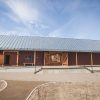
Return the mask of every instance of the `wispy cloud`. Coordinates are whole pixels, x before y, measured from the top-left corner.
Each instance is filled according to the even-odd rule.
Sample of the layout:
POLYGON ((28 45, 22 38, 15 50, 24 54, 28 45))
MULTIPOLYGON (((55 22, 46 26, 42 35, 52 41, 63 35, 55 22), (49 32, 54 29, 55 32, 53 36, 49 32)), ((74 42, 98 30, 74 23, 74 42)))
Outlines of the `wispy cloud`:
POLYGON ((72 3, 73 2, 66 4, 69 6, 66 6, 64 10, 61 12, 64 13, 68 14, 68 16, 70 16, 68 21, 66 20, 65 19, 65 23, 57 28, 52 32, 49 33, 49 36, 58 37, 56 36, 60 37, 64 37, 67 36, 65 37, 81 38, 86 38, 91 39, 95 38, 96 39, 100 39, 99 36, 100 30, 99 25, 100 27, 100 19, 99 21, 100 14, 98 14, 100 8, 100 5, 99 7, 98 5, 97 7, 95 6, 99 4, 93 3, 95 4, 87 2, 90 4, 90 5, 85 4, 86 2, 85 0, 85 3, 84 3, 80 0, 77 0, 80 2, 76 2, 76 1, 72 3), (99 8, 98 10, 97 8, 98 8, 99 8))
POLYGON ((32 5, 32 1, 28 2, 27 0, 6 0, 8 1, 4 1, 6 5, 10 8, 11 12, 10 14, 7 14, 7 16, 10 16, 8 17, 19 23, 20 22, 23 24, 26 29, 26 31, 28 31, 31 35, 35 34, 33 35, 38 35, 42 34, 42 30, 47 29, 48 27, 48 25, 44 23, 40 20, 40 14, 41 14, 38 9, 39 8, 32 5), (40 32, 41 30, 41 34, 40 32))
MULTIPOLYGON (((71 19, 66 23, 63 25, 59 27, 55 30, 49 33, 48 36, 53 37, 64 37, 66 33, 66 31, 65 31, 67 28, 68 27, 71 25, 74 19, 73 18, 71 19)), ((70 36, 70 33, 68 37, 72 36, 72 33, 70 36)), ((68 34, 68 33, 67 32, 67 34, 68 34)))
POLYGON ((99 29, 100 23, 100 1, 98 0, 90 1, 92 0, 0 0, 0 2, 2 1, 4 6, 0 5, 0 30, 3 31, 8 31, 9 35, 11 33, 21 35, 19 34, 25 33, 22 35, 34 35, 45 36, 62 37, 81 38, 99 38, 100 36, 100 27, 99 29))
MULTIPOLYGON (((11 31, 12 32, 13 29, 14 31, 18 31, 19 32, 19 31, 22 31, 24 32, 23 30, 25 29, 26 31, 29 32, 31 35, 42 35, 43 34, 43 32, 46 33, 50 25, 50 23, 52 23, 52 25, 54 25, 54 22, 53 21, 51 22, 52 19, 48 18, 48 16, 46 15, 46 13, 44 12, 44 8, 45 8, 46 4, 45 5, 42 2, 39 3, 39 2, 37 2, 37 0, 36 1, 34 0, 33 2, 32 0, 27 1, 27 0, 5 0, 5 1, 1 0, 3 2, 3 5, 4 5, 3 9, 9 9, 9 11, 6 11, 6 10, 2 11, 3 16, 0 17, 2 18, 2 22, 3 22, 3 24, 5 24, 5 21, 3 21, 3 20, 7 20, 7 22, 5 26, 7 26, 8 25, 8 28, 9 30, 8 31, 11 31), (13 27, 12 26, 10 27, 10 25, 9 24, 11 24, 12 25, 12 22, 16 24, 16 26, 13 26, 13 27), (12 27, 12 30, 10 30, 11 28, 12 27), (19 29, 22 28, 22 30, 19 29), (12 20, 12 22, 10 20, 12 20), (11 22, 11 23, 8 22, 11 22), (40 5, 40 4, 42 4, 40 5), (43 5, 41 6, 41 5, 43 5), (10 27, 10 29, 9 28, 10 27), (49 25, 48 24, 49 24, 49 25), (15 29, 15 30, 14 29, 15 29), (18 30, 17 30, 18 29, 18 30)), ((8 30, 5 28, 6 30, 5 31, 8 30)), ((41 0, 40 0, 41 1, 41 0)), ((45 2, 46 2, 46 1, 45 2)), ((1 8, 1 7, 0 7, 1 8)), ((50 8, 51 8, 51 7, 50 8)), ((2 26, 2 25, 1 25, 2 26)))
POLYGON ((28 4, 30 3, 26 2, 26 0, 25 1, 21 0, 6 0, 5 3, 10 7, 13 12, 13 14, 14 12, 16 16, 20 18, 18 19, 21 19, 23 21, 38 20, 39 15, 38 11, 34 8, 30 7, 32 6, 28 4))

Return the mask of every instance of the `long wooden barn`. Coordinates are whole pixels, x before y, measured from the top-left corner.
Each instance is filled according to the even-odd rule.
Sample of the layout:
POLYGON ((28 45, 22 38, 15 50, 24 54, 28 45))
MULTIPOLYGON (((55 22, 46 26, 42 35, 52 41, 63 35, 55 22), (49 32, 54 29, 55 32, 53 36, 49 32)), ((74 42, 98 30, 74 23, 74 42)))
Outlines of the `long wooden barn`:
POLYGON ((27 65, 38 66, 53 66, 64 65, 68 66, 73 65, 100 65, 100 40, 96 40, 80 39, 63 38, 47 37, 43 37, 25 36, 13 36, 1 35, 0 38, 0 65, 7 66, 13 66, 11 65, 18 66, 23 66, 27 65))

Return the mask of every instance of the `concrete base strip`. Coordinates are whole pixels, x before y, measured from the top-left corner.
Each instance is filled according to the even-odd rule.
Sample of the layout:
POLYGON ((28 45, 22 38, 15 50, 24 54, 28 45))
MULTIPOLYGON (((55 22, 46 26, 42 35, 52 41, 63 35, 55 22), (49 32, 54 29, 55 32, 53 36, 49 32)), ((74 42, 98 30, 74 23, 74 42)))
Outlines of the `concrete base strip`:
POLYGON ((7 86, 7 82, 5 80, 1 80, 0 83, 0 92, 4 90, 7 86))
POLYGON ((39 87, 47 85, 50 83, 57 83, 55 82, 49 82, 39 85, 33 89, 26 99, 24 100, 30 100, 31 96, 39 87))

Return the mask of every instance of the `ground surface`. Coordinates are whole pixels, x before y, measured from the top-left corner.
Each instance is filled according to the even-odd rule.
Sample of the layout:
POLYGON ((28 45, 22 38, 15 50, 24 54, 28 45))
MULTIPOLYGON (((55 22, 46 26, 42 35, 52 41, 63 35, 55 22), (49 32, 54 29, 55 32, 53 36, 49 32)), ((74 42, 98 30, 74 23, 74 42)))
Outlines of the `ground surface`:
POLYGON ((10 69, 12 68, 8 69, 1 69, 0 72, 0 80, 13 80, 28 81, 58 81, 63 82, 61 81, 68 82, 86 82, 84 81, 91 82, 100 82, 100 73, 92 73, 89 71, 85 69, 65 69, 57 70, 59 69, 54 70, 56 69, 48 70, 43 70, 39 72, 36 74, 34 74, 34 68, 19 68, 15 69, 17 68, 13 69, 14 68, 10 69))
POLYGON ((100 100, 100 83, 94 83, 88 82, 90 83, 84 82, 80 83, 82 82, 57 82, 55 83, 51 83, 38 87, 38 89, 34 92, 32 94, 28 100, 100 100))
POLYGON ((7 86, 7 82, 4 80, 0 80, 0 92, 4 90, 7 86))
POLYGON ((26 81, 9 81, 11 80, 7 81, 8 85, 6 89, 0 92, 0 100, 25 100, 25 99, 29 94, 32 90, 34 88, 38 85, 42 84, 43 83, 45 82, 40 82, 26 81))
MULTIPOLYGON (((99 72, 97 73, 93 73, 93 74, 89 71, 85 69, 81 69, 77 70, 79 69, 70 70, 66 69, 67 70, 43 70, 36 74, 34 74, 34 68, 0 68, 0 80, 7 80, 8 84, 8 86, 4 91, 0 92, 0 100, 25 100, 25 99, 29 94, 32 90, 34 88, 38 85, 44 83, 44 82, 53 81, 60 82, 64 82, 81 83, 79 82, 85 83, 83 82, 91 83, 91 82, 95 84, 96 83, 100 83, 100 73, 99 72)), ((65 91, 61 89, 63 88, 56 90, 58 91, 65 91)), ((100 87, 100 84, 98 85, 96 86, 98 86, 95 90, 98 88, 100 87)), ((91 90, 94 90, 92 87, 91 85, 91 90)), ((62 92, 58 92, 57 96, 60 93, 62 92)), ((95 100, 93 99, 87 99, 88 100, 95 100)), ((96 100, 100 100, 100 98, 98 99, 96 100)), ((74 99, 70 99, 68 100, 72 100, 74 99)), ((78 88, 77 86, 76 90, 78 88)), ((55 93, 55 92, 56 91, 52 92, 55 93)), ((59 95, 62 97, 61 95, 63 94, 59 95)), ((87 100, 85 99, 83 99, 83 100, 87 100)), ((93 93, 95 93, 94 91, 93 93)), ((53 93, 52 95, 54 95, 53 93)), ((51 98, 50 100, 52 100, 51 98)), ((55 98, 54 100, 56 100, 55 98)), ((77 98, 76 100, 78 100, 77 98)), ((80 98, 79 100, 81 100, 80 98)))

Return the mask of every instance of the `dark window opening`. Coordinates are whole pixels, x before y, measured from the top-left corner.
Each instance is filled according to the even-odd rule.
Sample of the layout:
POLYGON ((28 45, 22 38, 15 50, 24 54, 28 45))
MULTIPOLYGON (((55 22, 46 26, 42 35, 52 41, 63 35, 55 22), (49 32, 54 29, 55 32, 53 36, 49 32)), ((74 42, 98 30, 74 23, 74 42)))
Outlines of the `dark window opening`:
POLYGON ((25 56, 25 59, 23 60, 28 61, 33 61, 33 57, 31 56, 25 56))

